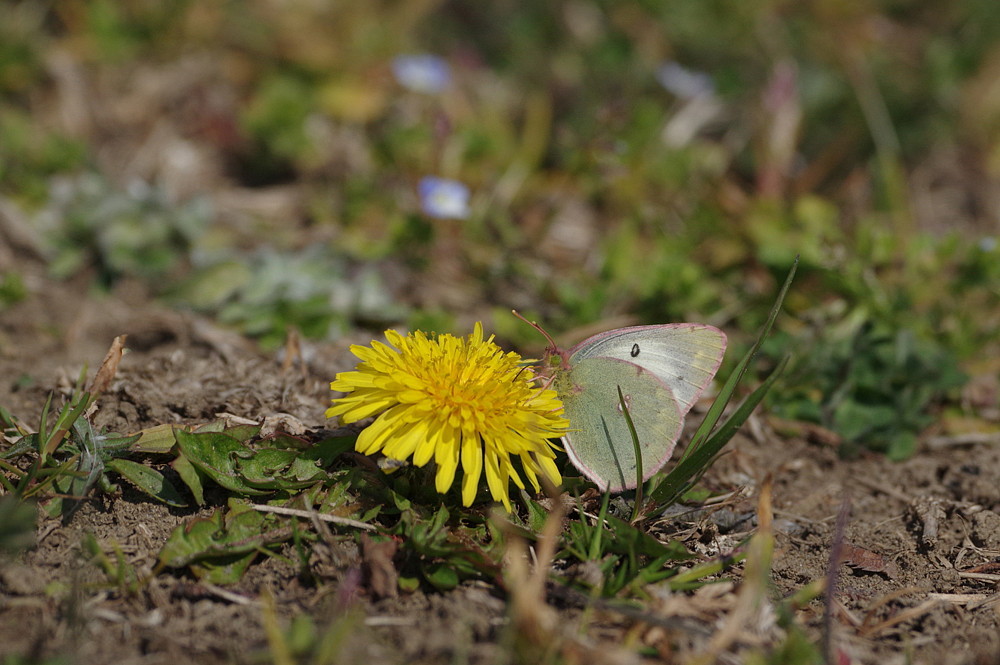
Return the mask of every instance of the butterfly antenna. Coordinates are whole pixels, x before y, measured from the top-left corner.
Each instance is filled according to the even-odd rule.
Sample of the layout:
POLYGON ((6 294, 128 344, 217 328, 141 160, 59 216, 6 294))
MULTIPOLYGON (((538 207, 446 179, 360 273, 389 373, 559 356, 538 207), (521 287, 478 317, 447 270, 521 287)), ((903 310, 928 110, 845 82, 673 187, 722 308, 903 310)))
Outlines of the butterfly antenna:
POLYGON ((512 314, 532 327, 542 334, 546 339, 550 348, 554 350, 558 348, 554 340, 537 322, 529 320, 524 317, 516 310, 511 309, 512 314))
POLYGON ((553 376, 549 376, 547 377, 537 377, 540 378, 545 378, 545 382, 541 389, 545 390, 549 389, 554 381, 555 377, 553 376))
MULTIPOLYGON (((544 380, 544 384, 543 384, 537 388, 537 393, 535 393, 536 396, 539 395, 550 388, 555 378, 542 375, 535 375, 531 380, 532 382, 540 380, 544 380)), ((560 407, 552 411, 558 411, 560 407)))

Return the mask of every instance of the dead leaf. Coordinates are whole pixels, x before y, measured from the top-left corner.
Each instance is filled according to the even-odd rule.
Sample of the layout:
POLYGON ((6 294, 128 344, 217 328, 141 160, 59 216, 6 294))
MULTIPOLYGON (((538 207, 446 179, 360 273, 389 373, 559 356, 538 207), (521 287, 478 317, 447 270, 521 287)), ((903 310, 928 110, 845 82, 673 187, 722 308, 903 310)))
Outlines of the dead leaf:
POLYGON ((551 644, 557 637, 559 618, 557 612, 546 600, 546 585, 566 510, 562 502, 556 502, 554 509, 547 518, 539 538, 535 558, 535 567, 532 572, 528 567, 529 556, 527 546, 523 539, 511 533, 508 540, 505 556, 505 582, 510 594, 511 618, 520 635, 524 635, 532 644, 551 644))
POLYGON ((843 438, 835 432, 817 424, 804 421, 787 420, 769 414, 767 420, 773 429, 783 436, 793 436, 821 446, 837 449, 843 444, 843 438))
POLYGON ((398 572, 395 567, 393 560, 399 545, 395 540, 385 540, 377 541, 365 534, 362 537, 362 553, 364 568, 369 585, 373 593, 379 598, 396 598, 398 594, 398 572))
POLYGON ((844 541, 841 548, 841 559, 843 563, 857 570, 884 574, 892 579, 896 579, 900 572, 897 564, 883 555, 844 541))
POLYGON ((289 326, 287 330, 285 345, 283 351, 283 357, 281 370, 282 374, 286 374, 297 361, 305 372, 305 361, 302 355, 300 334, 297 328, 289 326))
POLYGON ((772 488, 773 476, 769 473, 760 485, 757 503, 757 531, 746 546, 746 563, 743 581, 737 594, 736 602, 731 612, 720 624, 705 650, 690 662, 706 665, 721 660, 720 656, 734 645, 740 643, 750 643, 761 638, 774 623, 774 610, 768 599, 768 581, 770 580, 774 549, 772 488))
POLYGON ((127 335, 120 335, 115 337, 104 359, 93 380, 86 391, 90 393, 92 399, 109 388, 116 374, 119 363, 125 351, 124 346, 127 335))
POLYGON ((922 529, 920 536, 921 544, 928 549, 932 549, 936 547, 940 523, 946 518, 946 514, 943 500, 935 497, 925 496, 918 496, 912 502, 910 508, 915 519, 921 523, 922 529))
POLYGON ((962 572, 969 573, 994 574, 1000 574, 1000 562, 990 562, 963 570, 962 572))
POLYGON ((278 432, 281 432, 293 436, 301 436, 306 432, 307 428, 300 420, 291 414, 283 413, 273 413, 265 417, 261 426, 260 437, 267 438, 278 432))

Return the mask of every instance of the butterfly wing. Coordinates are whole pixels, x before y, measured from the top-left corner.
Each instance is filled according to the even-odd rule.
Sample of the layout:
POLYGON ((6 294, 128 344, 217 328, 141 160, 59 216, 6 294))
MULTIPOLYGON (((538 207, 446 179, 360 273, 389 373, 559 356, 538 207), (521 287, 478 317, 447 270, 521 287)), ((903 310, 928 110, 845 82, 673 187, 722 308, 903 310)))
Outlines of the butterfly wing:
POLYGON ((651 326, 629 327, 605 332, 587 339, 569 351, 569 365, 574 366, 588 359, 603 357, 621 360, 637 365, 657 376, 672 393, 679 405, 681 417, 687 413, 710 382, 720 366, 726 346, 726 335, 715 327, 702 324, 681 323, 651 326))
POLYGON ((639 440, 644 480, 663 467, 670 458, 682 427, 682 413, 669 388, 654 374, 641 366, 617 359, 596 357, 581 359, 555 378, 554 386, 562 399, 571 430, 566 436, 566 450, 572 463, 603 490, 618 492, 636 487, 636 461, 633 440, 621 407, 618 391, 620 385, 639 440))

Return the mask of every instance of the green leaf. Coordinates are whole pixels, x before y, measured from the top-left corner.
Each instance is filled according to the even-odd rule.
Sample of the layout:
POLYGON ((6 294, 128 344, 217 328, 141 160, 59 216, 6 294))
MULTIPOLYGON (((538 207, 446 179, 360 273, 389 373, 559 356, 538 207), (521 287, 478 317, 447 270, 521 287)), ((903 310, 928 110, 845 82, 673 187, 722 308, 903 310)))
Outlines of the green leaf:
POLYGON ((632 512, 632 521, 638 520, 639 510, 643 502, 643 490, 644 484, 643 480, 644 476, 640 443, 628 405, 620 385, 618 385, 617 389, 619 400, 619 404, 626 422, 633 446, 633 453, 636 464, 636 480, 635 499, 632 512))
POLYGON ((696 588, 703 585, 702 579, 709 576, 717 576, 729 567, 744 560, 746 556, 746 550, 741 548, 730 554, 697 564, 686 570, 680 572, 670 579, 669 586, 671 590, 687 590, 696 588))
POLYGON ((886 404, 865 404, 850 400, 845 400, 838 405, 834 411, 833 418, 833 429, 843 436, 846 441, 857 441, 863 439, 872 432, 892 428, 897 419, 897 410, 886 404))
POLYGON ((454 568, 445 563, 434 563, 428 565, 423 568, 423 573, 425 578, 432 586, 441 591, 445 591, 453 589, 458 586, 460 580, 459 575, 454 568))
POLYGON ((916 435, 911 432, 903 432, 895 435, 890 442, 886 455, 891 461, 901 461, 909 458, 916 452, 918 445, 918 440, 916 435))
POLYGON ((201 425, 194 430, 195 433, 216 432, 221 432, 225 431, 225 422, 218 420, 207 423, 201 425))
POLYGON ((169 567, 182 567, 203 559, 239 557, 254 552, 271 541, 265 531, 275 520, 232 500, 233 508, 219 508, 210 517, 196 519, 176 527, 161 550, 159 556, 160 562, 169 567))
POLYGON ((665 544, 647 532, 623 520, 608 514, 605 519, 612 536, 607 539, 607 545, 605 551, 624 553, 635 556, 644 556, 655 557, 666 556, 680 560, 685 560, 694 557, 680 544, 675 541, 665 544))
POLYGON ((531 532, 540 533, 543 528, 545 523, 549 516, 549 512, 541 504, 536 501, 529 499, 527 502, 527 507, 528 513, 526 522, 531 532))
POLYGON ((197 469, 188 458, 181 454, 171 463, 172 468, 177 472, 181 479, 187 486, 194 497, 195 501, 198 505, 204 505, 204 490, 201 480, 201 476, 197 469))
POLYGON ((154 453, 166 453, 175 445, 176 441, 175 435, 176 425, 166 424, 145 429, 139 432, 138 438, 132 446, 132 450, 137 452, 154 453))
POLYGON ((133 461, 119 458, 107 461, 105 465, 107 469, 115 471, 139 489, 148 495, 168 505, 179 507, 183 507, 187 505, 173 484, 157 471, 146 466, 133 461))
POLYGON ((316 466, 315 461, 304 459, 299 451, 269 448, 257 451, 247 459, 237 457, 233 467, 246 483, 254 488, 275 490, 284 489, 298 489, 307 487, 326 475, 324 471, 316 466))
POLYGON ((686 561, 695 557, 678 541, 662 542, 643 530, 619 518, 602 513, 596 526, 591 527, 584 521, 569 522, 566 540, 566 551, 559 556, 575 556, 580 559, 596 562, 601 573, 601 582, 597 585, 601 593, 607 596, 613 596, 627 586, 651 583, 676 574, 676 570, 666 564, 671 561, 686 561))
POLYGON ((198 470, 226 489, 245 495, 262 495, 268 493, 249 485, 239 472, 239 460, 251 458, 254 453, 239 441, 225 434, 217 432, 190 433, 178 429, 175 434, 180 451, 198 470))
POLYGON ((38 451, 39 439, 38 434, 28 434, 16 440, 12 446, 8 449, 0 452, 0 459, 10 459, 34 451, 38 451))
POLYGON ((416 577, 408 577, 400 576, 398 579, 398 585, 401 591, 408 593, 416 592, 420 586, 420 580, 416 577))
POLYGON ((258 436, 261 430, 261 425, 235 425, 231 427, 226 427, 223 431, 229 436, 241 442, 246 443, 258 436))
POLYGON ((317 460, 322 467, 328 467, 332 465, 336 458, 345 453, 353 450, 357 439, 356 435, 352 436, 340 436, 327 438, 317 442, 309 448, 299 453, 303 458, 317 460))
POLYGON ((243 262, 234 260, 215 264, 201 270, 179 286, 173 295, 196 309, 202 310, 218 308, 242 288, 251 278, 251 269, 243 262))
POLYGON ((257 552, 251 552, 247 554, 219 557, 215 559, 196 562, 190 565, 191 572, 201 580, 209 583, 223 585, 236 583, 241 579, 246 571, 257 556, 257 552))
POLYGON ((767 319, 760 331, 754 344, 737 366, 726 381, 702 422, 696 431, 685 455, 698 448, 715 427, 739 384, 752 363, 769 333, 780 311, 785 298, 796 273, 798 265, 798 258, 796 258, 770 311, 767 319))

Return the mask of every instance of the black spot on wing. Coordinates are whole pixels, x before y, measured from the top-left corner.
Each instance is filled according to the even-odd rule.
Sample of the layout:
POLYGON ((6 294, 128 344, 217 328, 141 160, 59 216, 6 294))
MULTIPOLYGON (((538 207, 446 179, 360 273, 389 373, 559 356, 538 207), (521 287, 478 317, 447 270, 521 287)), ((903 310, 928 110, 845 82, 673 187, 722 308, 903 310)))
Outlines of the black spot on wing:
POLYGON ((633 358, 637 357, 639 355, 640 351, 639 345, 635 342, 632 347, 630 352, 630 356, 633 358))

